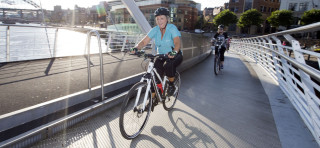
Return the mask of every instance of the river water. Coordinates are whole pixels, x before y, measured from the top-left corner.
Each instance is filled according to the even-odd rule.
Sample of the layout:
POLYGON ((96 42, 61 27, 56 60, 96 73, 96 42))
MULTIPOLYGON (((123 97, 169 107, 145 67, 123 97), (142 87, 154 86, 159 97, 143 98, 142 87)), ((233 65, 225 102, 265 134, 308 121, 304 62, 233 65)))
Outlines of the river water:
MULTIPOLYGON (((55 38, 56 35, 56 28, 44 28, 28 27, 24 27, 10 26, 9 30, 9 50, 7 50, 7 26, 0 26, 0 63, 4 62, 8 62, 26 60, 39 59, 55 57, 68 56, 83 55, 87 53, 85 48, 86 42, 87 34, 73 31, 65 29, 58 29, 57 34, 57 38, 55 38), (55 48, 54 45, 55 39, 57 43, 55 48), (6 53, 9 51, 9 54, 6 53)), ((99 53, 98 42, 96 37, 92 37, 91 40, 90 53, 99 53)), ((102 51, 104 52, 108 51, 106 49, 105 40, 101 40, 102 51)), ((33 24, 27 26, 41 26, 38 24, 33 24)))

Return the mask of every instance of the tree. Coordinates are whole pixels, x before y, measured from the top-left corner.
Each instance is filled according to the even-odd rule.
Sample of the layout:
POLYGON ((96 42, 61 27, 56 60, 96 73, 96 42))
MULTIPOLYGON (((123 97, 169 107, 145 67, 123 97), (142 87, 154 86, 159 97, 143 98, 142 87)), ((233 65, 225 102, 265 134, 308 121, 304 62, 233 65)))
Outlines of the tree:
POLYGON ((305 25, 314 23, 319 22, 320 22, 320 10, 318 9, 311 9, 313 10, 305 11, 301 18, 302 24, 305 25))
POLYGON ((212 20, 211 16, 203 17, 204 16, 199 16, 197 19, 197 21, 195 27, 195 28, 207 31, 212 30, 212 29, 214 25, 212 22, 213 21, 208 22, 210 21, 208 20, 212 20))
POLYGON ((203 22, 203 17, 202 16, 198 16, 197 21, 195 25, 195 28, 201 28, 202 27, 204 20, 203 22))
POLYGON ((229 24, 233 24, 237 23, 238 20, 236 14, 233 12, 227 9, 228 10, 225 10, 221 11, 218 15, 214 17, 213 22, 217 27, 219 25, 222 24, 225 26, 229 26, 229 24))
MULTIPOLYGON (((244 28, 250 28, 252 24, 253 25, 259 26, 263 21, 261 17, 262 15, 259 11, 255 9, 250 9, 252 10, 248 10, 241 14, 240 18, 237 24, 239 27, 244 28)), ((250 31, 247 32, 250 33, 250 31)))
POLYGON ((273 12, 272 11, 271 17, 270 15, 267 19, 270 24, 275 27, 284 26, 288 28, 292 23, 293 19, 293 12, 290 10, 278 10, 273 12))

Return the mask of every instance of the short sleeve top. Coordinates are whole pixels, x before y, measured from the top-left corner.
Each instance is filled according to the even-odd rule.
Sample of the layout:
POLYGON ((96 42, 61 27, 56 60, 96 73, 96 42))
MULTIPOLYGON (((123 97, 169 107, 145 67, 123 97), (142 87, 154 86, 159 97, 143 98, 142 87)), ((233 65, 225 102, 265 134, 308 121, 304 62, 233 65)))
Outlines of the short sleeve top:
POLYGON ((165 54, 173 50, 171 49, 174 48, 174 44, 173 39, 178 36, 181 37, 181 33, 179 31, 176 27, 175 25, 171 24, 167 24, 166 30, 164 35, 162 39, 161 38, 161 32, 159 26, 157 26, 151 29, 148 34, 147 34, 149 38, 154 39, 155 39, 155 41, 156 49, 157 53, 161 54, 165 54))

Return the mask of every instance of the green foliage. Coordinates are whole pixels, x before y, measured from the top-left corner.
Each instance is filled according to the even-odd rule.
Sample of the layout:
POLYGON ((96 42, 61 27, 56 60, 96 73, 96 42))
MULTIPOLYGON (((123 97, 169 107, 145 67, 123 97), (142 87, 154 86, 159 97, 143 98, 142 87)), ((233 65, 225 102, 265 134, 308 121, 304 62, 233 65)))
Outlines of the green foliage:
POLYGON ((293 12, 290 10, 279 10, 272 12, 271 17, 270 15, 267 19, 270 24, 275 27, 283 26, 287 26, 286 27, 291 25, 293 20, 293 12))
POLYGON ((197 21, 195 27, 195 28, 199 28, 197 29, 201 28, 203 23, 204 23, 203 18, 203 17, 198 16, 197 21))
POLYGON ((242 28, 246 27, 250 27, 252 25, 256 25, 256 26, 260 25, 263 21, 261 17, 262 17, 262 15, 259 11, 255 9, 250 9, 252 10, 248 10, 241 14, 240 18, 237 24, 238 26, 242 28))
POLYGON ((218 25, 223 24, 224 26, 228 26, 229 24, 233 24, 237 23, 238 20, 236 14, 233 12, 227 9, 228 10, 225 10, 221 11, 218 15, 214 17, 213 22, 214 24, 218 26, 218 25))
POLYGON ((303 25, 311 24, 313 23, 320 22, 320 10, 318 9, 313 9, 308 11, 307 12, 306 10, 302 16, 301 20, 303 25))

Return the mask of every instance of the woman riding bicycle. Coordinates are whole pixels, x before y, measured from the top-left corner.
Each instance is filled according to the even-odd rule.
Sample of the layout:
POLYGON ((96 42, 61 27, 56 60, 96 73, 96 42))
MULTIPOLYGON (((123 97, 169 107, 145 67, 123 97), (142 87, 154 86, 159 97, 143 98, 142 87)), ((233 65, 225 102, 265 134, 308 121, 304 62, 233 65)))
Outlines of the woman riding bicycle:
MULTIPOLYGON (((181 44, 180 46, 181 41, 180 39, 181 35, 176 26, 168 23, 170 13, 168 9, 163 7, 159 7, 154 13, 156 20, 157 26, 151 29, 148 33, 135 47, 131 49, 131 53, 135 53, 138 50, 140 50, 149 43, 151 39, 155 39, 156 50, 158 54, 167 54, 169 59, 170 60, 159 58, 156 59, 154 66, 159 74, 163 77, 164 73, 165 73, 169 80, 169 84, 168 93, 169 95, 173 95, 174 91, 175 91, 174 82, 176 70, 176 67, 181 64, 183 58, 182 54, 180 50, 181 44)), ((159 80, 157 80, 157 84, 160 84, 159 80)), ((152 92, 152 97, 156 96, 152 92)))
MULTIPOLYGON (((225 31, 224 33, 224 27, 223 25, 219 25, 218 27, 218 31, 217 32, 214 36, 214 37, 216 41, 216 42, 220 40, 221 42, 221 40, 224 41, 224 42, 221 47, 220 54, 221 58, 220 56, 221 60, 221 69, 223 69, 224 59, 224 54, 226 49, 226 45, 228 40, 228 35, 225 31)), ((215 53, 217 56, 218 52, 218 46, 216 46, 215 53)))

